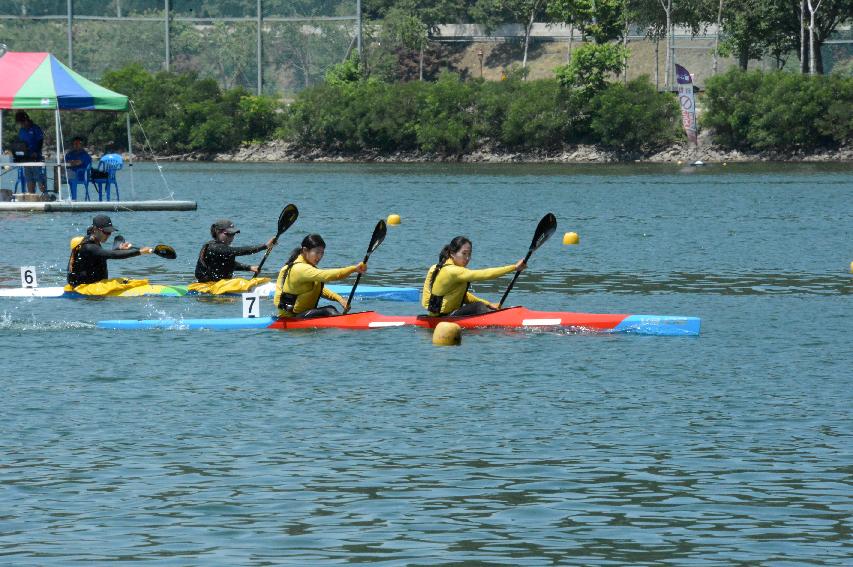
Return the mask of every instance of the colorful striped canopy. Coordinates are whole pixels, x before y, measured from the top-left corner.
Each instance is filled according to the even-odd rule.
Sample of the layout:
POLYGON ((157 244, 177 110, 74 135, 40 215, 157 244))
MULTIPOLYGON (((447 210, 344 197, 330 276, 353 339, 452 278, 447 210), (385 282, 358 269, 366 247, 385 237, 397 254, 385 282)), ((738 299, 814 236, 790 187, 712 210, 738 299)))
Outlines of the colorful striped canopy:
POLYGON ((102 87, 74 72, 49 53, 9 52, 0 58, 0 109, 46 109, 125 111, 129 108, 127 97, 102 87))

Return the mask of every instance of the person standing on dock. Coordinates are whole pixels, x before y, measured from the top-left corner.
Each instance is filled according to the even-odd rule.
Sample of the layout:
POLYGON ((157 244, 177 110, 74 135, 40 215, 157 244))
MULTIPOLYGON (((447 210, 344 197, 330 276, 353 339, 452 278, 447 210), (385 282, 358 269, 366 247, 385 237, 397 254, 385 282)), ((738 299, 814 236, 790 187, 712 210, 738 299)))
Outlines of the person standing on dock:
POLYGON ((238 247, 232 246, 235 236, 240 233, 231 220, 221 218, 211 225, 210 230, 212 239, 204 244, 199 253, 195 271, 196 283, 190 284, 189 291, 217 294, 246 292, 259 284, 268 282, 269 278, 253 278, 248 280, 241 278, 234 278, 234 270, 253 272, 257 273, 258 267, 254 265, 247 265, 237 261, 237 257, 256 253, 265 250, 274 245, 273 239, 259 245, 238 247))
POLYGON ((151 247, 136 248, 129 242, 122 242, 113 249, 106 249, 102 246, 116 229, 107 215, 95 215, 85 237, 78 237, 72 241, 72 249, 68 265, 67 275, 68 291, 74 291, 88 295, 109 295, 140 285, 147 285, 147 280, 109 280, 107 264, 108 260, 129 258, 145 254, 150 254, 155 250, 151 247), (91 284, 96 284, 91 288, 86 288, 91 284))
MULTIPOLYGON (((19 127, 18 138, 22 142, 27 146, 27 160, 34 162, 43 162, 42 150, 44 141, 44 135, 42 129, 31 120, 27 112, 23 111, 18 111, 15 116, 15 120, 19 127)), ((23 167, 28 193, 35 193, 35 185, 37 181, 41 192, 45 193, 47 189, 46 184, 46 178, 43 167, 30 167, 23 167)))

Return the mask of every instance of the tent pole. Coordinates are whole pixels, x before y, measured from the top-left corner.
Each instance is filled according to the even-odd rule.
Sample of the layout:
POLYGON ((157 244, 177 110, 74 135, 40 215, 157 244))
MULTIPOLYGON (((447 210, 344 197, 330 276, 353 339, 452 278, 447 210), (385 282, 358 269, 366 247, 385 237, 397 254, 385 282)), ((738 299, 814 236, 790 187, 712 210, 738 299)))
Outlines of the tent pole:
POLYGON ((134 174, 133 171, 133 155, 132 146, 131 131, 130 110, 126 114, 126 127, 127 131, 128 153, 128 166, 130 170, 131 184, 131 194, 133 199, 135 199, 134 174))
POLYGON ((56 153, 55 157, 56 165, 54 169, 54 178, 57 188, 57 200, 62 201, 62 188, 61 179, 57 180, 57 176, 60 176, 61 137, 60 123, 59 108, 55 108, 55 126, 56 148, 56 153))

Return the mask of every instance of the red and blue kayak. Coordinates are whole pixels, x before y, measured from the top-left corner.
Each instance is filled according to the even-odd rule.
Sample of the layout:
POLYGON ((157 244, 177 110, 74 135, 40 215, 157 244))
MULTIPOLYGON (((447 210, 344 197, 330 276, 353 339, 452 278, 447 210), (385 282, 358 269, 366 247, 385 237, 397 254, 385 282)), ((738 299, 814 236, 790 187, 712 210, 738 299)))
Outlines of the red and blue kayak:
POLYGON ((604 314, 535 311, 522 307, 510 307, 486 314, 458 317, 436 317, 407 315, 393 316, 370 311, 309 319, 296 319, 265 317, 259 318, 187 319, 121 320, 104 320, 97 323, 98 328, 117 330, 167 329, 196 329, 219 330, 252 329, 275 329, 279 330, 328 328, 361 330, 392 327, 411 326, 431 329, 443 321, 453 322, 464 328, 551 329, 571 329, 583 332, 604 333, 621 333, 664 336, 699 336, 701 321, 698 317, 646 315, 604 314))

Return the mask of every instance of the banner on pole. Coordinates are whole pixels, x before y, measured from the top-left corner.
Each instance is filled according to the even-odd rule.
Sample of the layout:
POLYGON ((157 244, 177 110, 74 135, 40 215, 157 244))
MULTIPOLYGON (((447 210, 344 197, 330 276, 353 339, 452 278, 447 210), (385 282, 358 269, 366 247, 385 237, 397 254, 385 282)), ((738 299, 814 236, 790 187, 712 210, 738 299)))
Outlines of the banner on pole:
POLYGON ((692 78, 688 71, 680 65, 675 64, 678 89, 679 102, 681 110, 683 126, 686 132, 689 142, 693 144, 698 144, 698 133, 696 117, 695 99, 694 94, 692 78))

